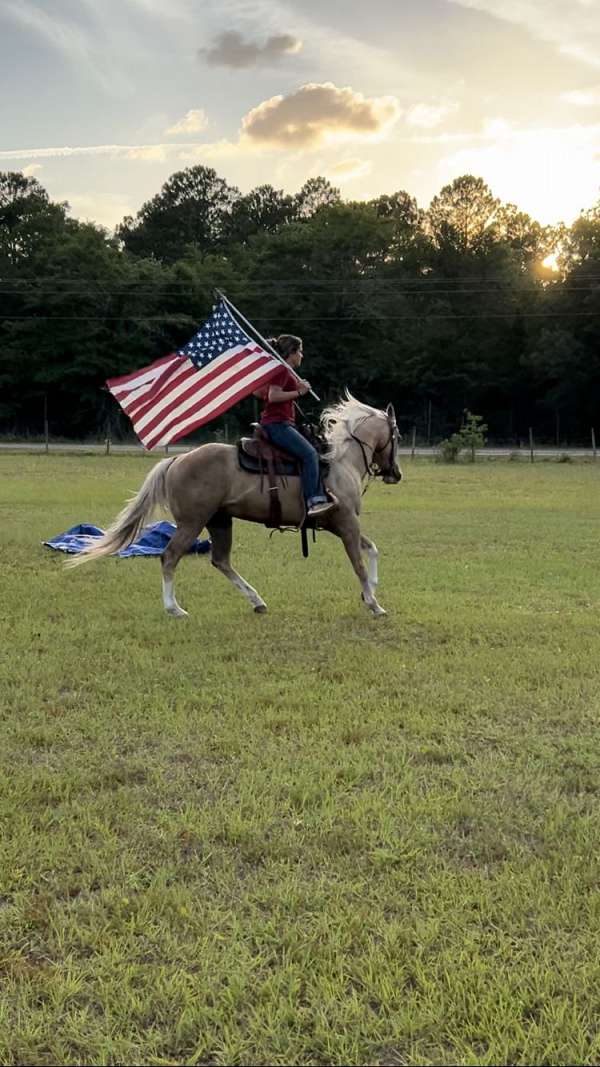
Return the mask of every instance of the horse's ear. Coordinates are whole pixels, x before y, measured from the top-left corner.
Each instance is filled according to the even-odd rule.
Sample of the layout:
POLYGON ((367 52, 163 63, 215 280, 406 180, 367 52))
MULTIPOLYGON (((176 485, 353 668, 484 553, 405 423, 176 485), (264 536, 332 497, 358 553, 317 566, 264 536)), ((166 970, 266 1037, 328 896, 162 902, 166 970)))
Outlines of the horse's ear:
POLYGON ((390 420, 396 421, 395 411, 393 406, 390 402, 386 409, 386 414, 390 420))

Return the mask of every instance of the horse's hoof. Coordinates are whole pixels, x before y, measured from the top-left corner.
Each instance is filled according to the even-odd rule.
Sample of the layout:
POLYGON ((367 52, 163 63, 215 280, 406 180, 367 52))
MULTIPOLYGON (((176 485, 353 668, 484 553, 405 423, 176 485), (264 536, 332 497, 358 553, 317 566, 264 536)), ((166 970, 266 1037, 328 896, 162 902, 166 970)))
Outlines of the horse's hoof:
POLYGON ((373 613, 375 617, 382 617, 387 616, 387 611, 380 607, 377 609, 373 609, 373 613))
POLYGON ((188 612, 181 607, 177 606, 178 607, 167 609, 167 612, 171 617, 178 618, 188 617, 188 612))
POLYGON ((267 612, 267 605, 265 604, 259 604, 254 607, 254 612, 256 613, 263 614, 267 612))

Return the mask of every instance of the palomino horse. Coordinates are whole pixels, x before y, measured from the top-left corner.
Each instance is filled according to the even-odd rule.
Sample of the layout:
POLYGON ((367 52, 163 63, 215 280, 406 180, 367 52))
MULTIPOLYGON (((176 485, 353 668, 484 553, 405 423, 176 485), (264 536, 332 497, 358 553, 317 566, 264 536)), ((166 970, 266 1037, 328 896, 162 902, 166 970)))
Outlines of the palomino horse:
MULTIPOLYGON (((261 490, 261 477, 240 469, 235 445, 208 443, 179 456, 162 460, 149 473, 136 496, 129 502, 100 540, 69 561, 70 566, 114 553, 135 541, 155 506, 168 507, 178 526, 162 558, 163 603, 167 613, 177 617, 186 615, 174 596, 174 572, 179 561, 205 526, 212 541, 212 562, 247 598, 256 612, 266 612, 265 600, 231 567, 232 517, 265 524, 269 517, 268 493, 261 490)), ((397 462, 398 433, 392 405, 383 412, 360 402, 347 393, 347 398, 323 411, 321 422, 328 445, 326 456, 329 462, 327 485, 337 499, 338 505, 319 518, 318 525, 341 539, 360 582, 363 600, 375 616, 386 615, 375 596, 378 579, 378 554, 375 544, 361 533, 359 519, 364 479, 380 473, 385 483, 397 483, 403 478, 397 462), (362 551, 367 554, 368 570, 363 563, 362 551)), ((305 517, 299 477, 289 477, 280 492, 283 525, 299 526, 305 517)))

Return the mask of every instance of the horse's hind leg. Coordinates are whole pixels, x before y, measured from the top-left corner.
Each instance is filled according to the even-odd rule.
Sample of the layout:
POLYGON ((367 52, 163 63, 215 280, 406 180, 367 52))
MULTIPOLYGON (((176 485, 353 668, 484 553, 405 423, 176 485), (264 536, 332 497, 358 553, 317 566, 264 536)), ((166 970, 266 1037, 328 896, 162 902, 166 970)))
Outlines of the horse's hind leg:
POLYGON ((188 614, 178 603, 174 594, 174 574, 176 566, 182 557, 191 546, 202 528, 198 528, 198 523, 178 526, 161 558, 162 572, 163 603, 167 612, 174 617, 184 617, 188 614))
POLYGON ((249 601, 257 613, 265 613, 268 607, 256 590, 231 567, 230 557, 232 542, 232 521, 229 516, 217 515, 206 524, 211 540, 211 559, 213 566, 226 576, 232 583, 249 601))

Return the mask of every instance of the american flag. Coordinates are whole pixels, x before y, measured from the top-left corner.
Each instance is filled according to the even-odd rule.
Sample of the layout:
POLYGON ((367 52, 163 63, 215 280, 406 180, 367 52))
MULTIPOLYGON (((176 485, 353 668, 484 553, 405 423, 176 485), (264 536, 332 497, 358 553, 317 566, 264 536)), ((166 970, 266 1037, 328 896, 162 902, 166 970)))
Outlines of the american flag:
POLYGON ((137 436, 147 450, 173 442, 226 411, 234 404, 266 383, 282 364, 245 333, 222 300, 201 328, 184 347, 146 367, 125 376, 108 379, 106 383, 110 391, 130 419, 137 436))

